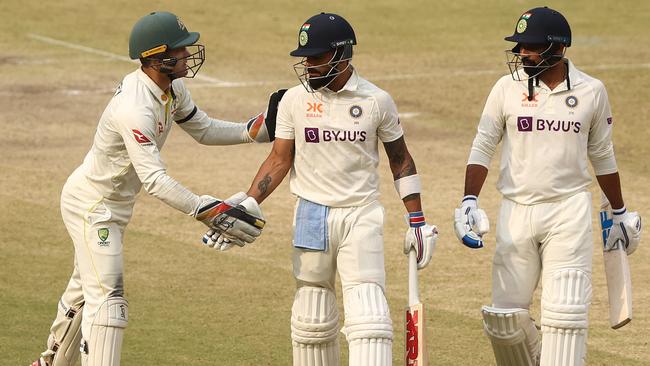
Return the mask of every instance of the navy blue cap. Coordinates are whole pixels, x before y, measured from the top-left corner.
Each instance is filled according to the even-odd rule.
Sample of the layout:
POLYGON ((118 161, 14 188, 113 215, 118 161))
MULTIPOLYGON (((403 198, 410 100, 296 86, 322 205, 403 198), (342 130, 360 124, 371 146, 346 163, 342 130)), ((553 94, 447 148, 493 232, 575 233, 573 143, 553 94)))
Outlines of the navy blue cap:
POLYGON ((330 13, 320 13, 310 18, 300 27, 298 37, 298 48, 290 52, 290 56, 303 57, 315 56, 346 45, 356 45, 356 39, 354 31, 351 25, 342 17, 336 14, 330 13))
POLYGON ((556 43, 560 43, 568 47, 571 45, 571 30, 568 22, 562 14, 555 10, 545 7, 539 7, 529 10, 521 15, 516 25, 513 35, 504 38, 505 40, 518 43, 539 44, 556 43))

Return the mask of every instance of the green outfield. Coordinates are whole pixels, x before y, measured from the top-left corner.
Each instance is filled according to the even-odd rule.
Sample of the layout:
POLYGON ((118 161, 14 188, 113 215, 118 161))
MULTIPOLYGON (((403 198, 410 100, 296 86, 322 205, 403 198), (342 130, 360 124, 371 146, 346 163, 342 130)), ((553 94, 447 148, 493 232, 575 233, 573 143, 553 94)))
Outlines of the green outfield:
MULTIPOLYGON (((392 94, 400 110, 406 138, 424 183, 423 204, 428 221, 437 225, 441 233, 432 263, 420 275, 421 298, 428 308, 427 333, 430 365, 494 365, 491 347, 483 333, 479 308, 490 301, 491 261, 495 245, 494 233, 488 234, 486 248, 474 252, 458 244, 452 230, 452 214, 461 197, 466 159, 483 105, 494 82, 507 71, 503 50, 510 46, 502 37, 511 34, 520 13, 541 3, 526 0, 446 1, 251 1, 62 1, 3 0, 0 45, 0 157, 0 365, 27 365, 43 350, 58 299, 72 271, 73 249, 59 214, 59 194, 68 175, 79 165, 91 144, 97 121, 118 82, 137 65, 128 61, 128 34, 135 21, 151 10, 167 10, 178 14, 191 31, 201 31, 201 42, 206 46, 207 60, 197 79, 186 82, 196 103, 213 117, 241 121, 263 110, 270 91, 297 84, 288 52, 297 45, 297 30, 304 20, 321 10, 340 13, 354 25, 358 40, 353 62, 360 74, 392 94)), ((125 238, 125 284, 130 314, 121 364, 126 365, 287 365, 291 364, 290 313, 294 289, 291 267, 291 214, 294 201, 285 182, 262 206, 268 222, 263 236, 251 246, 217 253, 199 243, 205 227, 142 192, 125 238)), ((551 1, 547 4, 563 12, 571 24, 575 40, 567 55, 584 71, 602 80, 608 88, 615 123, 614 141, 627 207, 650 219, 650 151, 648 125, 650 118, 650 42, 649 37, 650 1, 551 1)), ((608 328, 607 296, 599 241, 594 247, 594 296, 590 314, 589 365, 648 365, 650 330, 650 232, 630 260, 635 288, 633 323, 617 331, 608 328)), ((246 189, 271 146, 202 147, 176 127, 162 152, 170 174, 195 192, 223 197, 246 189)), ((386 208, 385 246, 387 273, 387 293, 395 329, 394 364, 400 366, 403 352, 403 309, 407 301, 407 257, 402 254, 403 208, 393 188, 387 161, 382 151, 382 201, 386 208)), ((496 157, 480 199, 494 227, 500 197, 494 186, 498 170, 496 157)), ((532 311, 539 318, 539 290, 532 311)), ((597 217, 594 211, 594 238, 598 240, 597 217)))

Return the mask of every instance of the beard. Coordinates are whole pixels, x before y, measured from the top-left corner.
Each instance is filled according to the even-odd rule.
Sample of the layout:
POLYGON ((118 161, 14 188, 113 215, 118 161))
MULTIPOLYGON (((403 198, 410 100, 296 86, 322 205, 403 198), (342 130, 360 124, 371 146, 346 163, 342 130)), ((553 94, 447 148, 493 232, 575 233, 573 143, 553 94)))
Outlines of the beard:
POLYGON ((330 72, 330 73, 335 75, 331 75, 325 76, 324 74, 320 73, 316 76, 312 77, 313 76, 308 76, 307 79, 308 84, 309 82, 310 87, 314 89, 314 90, 318 90, 330 84, 334 79, 337 75, 334 69, 333 68, 330 72))

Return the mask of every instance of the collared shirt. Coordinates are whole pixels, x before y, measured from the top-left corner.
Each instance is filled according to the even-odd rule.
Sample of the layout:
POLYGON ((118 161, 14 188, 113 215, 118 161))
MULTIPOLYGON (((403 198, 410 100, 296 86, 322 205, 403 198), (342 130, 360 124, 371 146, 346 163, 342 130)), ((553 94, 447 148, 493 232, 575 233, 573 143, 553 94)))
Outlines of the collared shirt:
POLYGON ((124 78, 100 118, 92 146, 77 174, 82 174, 95 190, 104 198, 117 201, 133 201, 143 184, 147 192, 159 198, 176 209, 191 215, 199 204, 199 197, 185 188, 166 173, 166 166, 161 157, 160 152, 175 121, 188 133, 202 144, 221 144, 249 142, 244 124, 213 120, 196 107, 182 80, 178 79, 174 80, 170 91, 164 91, 139 68, 124 78))
POLYGON ((580 71, 568 60, 568 86, 566 80, 551 91, 541 80, 534 90, 533 100, 528 101, 528 81, 514 81, 510 75, 503 76, 493 88, 487 100, 470 153, 468 164, 477 164, 488 167, 499 142, 503 140, 499 178, 496 186, 504 196, 521 204, 532 204, 563 199, 586 189, 591 182, 591 176, 588 169, 588 158, 593 165, 596 175, 616 173, 617 169, 611 138, 612 118, 606 90, 602 82, 580 71))
POLYGON ((389 94, 361 77, 360 78, 355 70, 343 88, 336 93, 324 88, 314 93, 309 93, 301 84, 288 90, 279 104, 277 118, 276 137, 295 140, 295 156, 290 177, 290 190, 296 195, 313 202, 333 207, 346 207, 363 205, 378 199, 378 141, 389 142, 396 140, 403 135, 396 106, 389 94))

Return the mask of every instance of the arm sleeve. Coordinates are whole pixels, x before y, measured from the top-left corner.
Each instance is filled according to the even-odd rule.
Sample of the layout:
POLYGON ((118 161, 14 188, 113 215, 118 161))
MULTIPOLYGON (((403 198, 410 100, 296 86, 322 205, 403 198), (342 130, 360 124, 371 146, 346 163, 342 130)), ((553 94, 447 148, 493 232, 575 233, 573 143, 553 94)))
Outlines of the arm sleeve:
POLYGON ((506 119, 503 114, 504 92, 502 82, 498 82, 490 92, 480 119, 477 133, 473 142, 468 160, 468 164, 476 164, 489 168, 490 162, 496 150, 498 144, 501 140, 504 132, 506 119))
POLYGON ((179 80, 174 86, 174 91, 177 99, 178 107, 174 115, 174 119, 181 128, 198 142, 205 145, 231 145, 251 142, 253 141, 248 135, 245 123, 240 123, 224 121, 210 118, 206 113, 198 108, 194 103, 188 90, 185 88, 183 83, 179 80))
POLYGON ((377 97, 377 101, 379 116, 379 123, 377 133, 378 138, 385 143, 394 141, 403 136, 403 132, 396 105, 390 95, 386 93, 383 93, 377 97))
POLYGON ((604 175, 614 173, 618 171, 612 143, 612 122, 611 111, 606 90, 603 84, 598 82, 597 86, 594 91, 594 105, 595 111, 593 119, 590 126, 588 141, 588 155, 594 169, 596 175, 604 175))
POLYGON ((291 116, 292 104, 294 99, 293 94, 291 89, 285 93, 278 106, 278 109, 276 119, 276 129, 275 134, 276 138, 279 138, 291 140, 295 140, 295 125, 291 116))
POLYGON ((116 128, 122 137, 131 162, 146 191, 172 207, 187 214, 193 214, 199 204, 199 197, 180 184, 166 173, 166 166, 161 158, 160 153, 155 141, 154 117, 149 113, 143 111, 139 113, 131 113, 118 119, 116 128))

